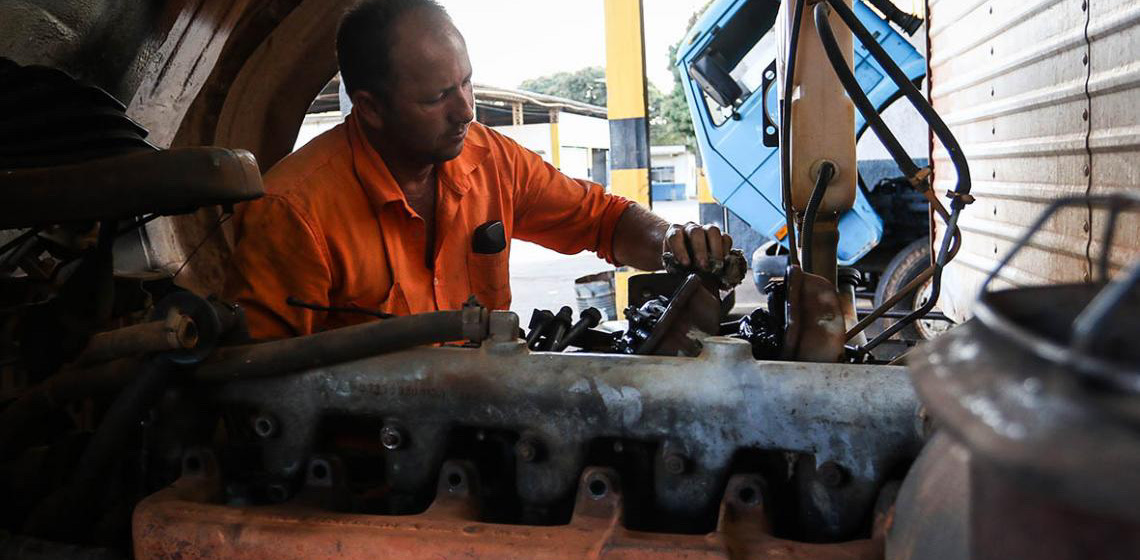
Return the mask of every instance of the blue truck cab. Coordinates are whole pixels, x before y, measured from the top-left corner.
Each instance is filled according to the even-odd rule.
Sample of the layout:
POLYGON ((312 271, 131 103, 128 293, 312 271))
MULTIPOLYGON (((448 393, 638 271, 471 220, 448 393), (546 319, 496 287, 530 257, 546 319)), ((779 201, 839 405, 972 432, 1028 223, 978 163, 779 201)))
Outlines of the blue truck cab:
MULTIPOLYGON (((780 163, 778 140, 779 105, 775 61, 777 51, 774 25, 780 2, 774 0, 716 0, 701 16, 678 51, 677 62, 712 196, 767 240, 786 243, 785 220, 781 198, 780 163)), ((840 217, 839 264, 851 265, 874 249, 883 239, 884 221, 868 201, 868 194, 862 185, 857 191, 854 206, 840 217)), ((925 76, 926 62, 904 37, 861 0, 854 1, 854 12, 904 71, 916 84, 925 76)), ((854 74, 871 101, 880 111, 901 95, 898 89, 857 39, 855 45, 854 74)), ((856 137, 866 129, 865 120, 856 112, 856 137)), ((819 40, 815 37, 801 36, 800 41, 819 40)))

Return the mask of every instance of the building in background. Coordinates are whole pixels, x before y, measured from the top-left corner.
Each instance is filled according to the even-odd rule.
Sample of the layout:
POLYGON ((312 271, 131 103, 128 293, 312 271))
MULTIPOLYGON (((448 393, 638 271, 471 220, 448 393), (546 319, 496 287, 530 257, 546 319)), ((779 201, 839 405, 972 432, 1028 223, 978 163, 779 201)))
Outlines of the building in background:
POLYGON ((665 146, 650 146, 650 166, 651 196, 653 201, 672 200, 683 200, 697 197, 697 179, 698 167, 695 154, 684 145, 667 145, 665 146))
MULTIPOLYGON (((519 90, 487 86, 476 84, 475 88, 476 120, 511 138, 534 152, 569 176, 609 185, 609 127, 605 108, 558 97, 519 90)), ((323 89, 308 110, 293 149, 299 148, 320 134, 341 122, 350 109, 347 97, 341 90, 339 74, 323 89)))

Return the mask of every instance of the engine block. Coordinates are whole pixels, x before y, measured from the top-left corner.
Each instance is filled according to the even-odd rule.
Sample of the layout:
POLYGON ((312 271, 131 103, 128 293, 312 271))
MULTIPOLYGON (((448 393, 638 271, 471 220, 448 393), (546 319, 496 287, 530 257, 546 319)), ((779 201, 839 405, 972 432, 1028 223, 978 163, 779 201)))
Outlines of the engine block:
POLYGON ((185 397, 197 411, 219 409, 224 419, 226 437, 182 442, 183 448, 213 447, 223 490, 217 501, 233 505, 290 502, 311 482, 313 471, 335 472, 338 489, 322 507, 344 513, 410 515, 425 512, 437 498, 443 464, 461 460, 481 482, 479 520, 498 523, 558 526, 571 520, 582 474, 589 468, 610 468, 620 475, 626 501, 638 506, 623 513, 624 525, 643 530, 698 534, 715 529, 728 480, 735 475, 757 477, 778 534, 807 541, 832 542, 868 535, 873 504, 885 482, 902 474, 922 445, 916 399, 903 367, 756 361, 746 341, 719 337, 704 338, 702 354, 696 358, 532 352, 517 337, 517 318, 513 313, 493 312, 490 337, 479 348, 417 348, 279 376, 230 380, 185 397))

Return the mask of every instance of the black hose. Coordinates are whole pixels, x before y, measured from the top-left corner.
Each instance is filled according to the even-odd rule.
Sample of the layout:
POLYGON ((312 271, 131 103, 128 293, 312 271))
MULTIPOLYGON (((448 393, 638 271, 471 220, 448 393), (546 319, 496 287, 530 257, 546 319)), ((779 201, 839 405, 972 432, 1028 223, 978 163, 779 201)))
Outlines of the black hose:
POLYGON ((817 31, 825 52, 837 77, 842 84, 846 92, 869 126, 896 162, 900 169, 908 179, 914 179, 920 170, 907 153, 895 135, 891 132, 874 106, 863 91, 852 71, 848 67, 848 63, 840 48, 836 39, 828 17, 829 10, 826 4, 816 4, 814 14, 817 31))
MULTIPOLYGON (((865 353, 876 347, 906 326, 923 317, 931 311, 937 303, 940 295, 942 272, 945 265, 944 258, 950 242, 955 236, 945 235, 943 241, 939 259, 934 263, 935 271, 932 277, 931 294, 926 303, 920 308, 915 310, 904 318, 891 324, 878 335, 861 347, 860 351, 865 353)), ((955 209, 951 214, 948 225, 949 231, 957 231, 957 221, 960 211, 955 209)))
POLYGON ((108 397, 116 393, 137 376, 140 364, 139 359, 125 358, 88 368, 64 371, 52 376, 24 393, 16 400, 0 411, 0 460, 14 457, 34 441, 39 431, 28 427, 44 425, 45 420, 64 406, 79 399, 93 397, 108 397))
POLYGON ((457 311, 444 311, 404 316, 337 329, 295 338, 220 349, 192 375, 201 381, 221 381, 243 378, 280 375, 311 368, 335 364, 424 345, 469 340, 479 343, 487 334, 487 313, 481 308, 469 308, 457 311), (473 327, 478 333, 466 332, 473 327))
POLYGON ((799 36, 805 0, 797 0, 791 24, 788 55, 781 107, 780 130, 781 180, 783 202, 786 221, 785 225, 789 251, 789 264, 796 265, 800 263, 797 247, 792 201, 791 158, 790 134, 792 94, 798 49, 799 36))
POLYGON ((101 500, 96 499, 96 493, 105 487, 104 481, 110 468, 120 459, 129 440, 135 433, 134 426, 175 381, 182 371, 178 366, 160 357, 154 357, 143 363, 141 371, 117 396, 86 447, 78 465, 68 484, 41 501, 25 525, 25 532, 44 538, 69 538, 78 527, 89 527, 93 516, 101 509, 101 500))
POLYGON ((927 303, 904 319, 893 324, 861 348, 861 352, 867 352, 903 328, 929 312, 936 305, 940 292, 942 271, 948 261, 952 240, 958 238, 957 223, 961 210, 973 200, 969 195, 972 183, 968 163, 960 145, 949 128, 927 100, 844 2, 840 0, 826 0, 829 4, 907 98, 926 122, 947 151, 957 174, 957 182, 953 191, 948 194, 952 197, 950 214, 946 222, 948 228, 933 263, 934 270, 931 298, 927 303))
POLYGON ((928 124, 947 151, 957 174, 957 182, 954 192, 954 198, 951 204, 952 208, 962 208, 965 204, 972 185, 968 163, 961 147, 949 128, 923 95, 916 87, 844 2, 840 0, 827 0, 832 7, 856 37, 870 53, 928 124))
POLYGON ((807 205, 802 230, 802 249, 803 253, 802 266, 805 272, 811 273, 813 268, 812 263, 812 244, 814 240, 814 228, 820 205, 835 174, 835 168, 832 163, 825 161, 819 167, 817 179, 807 205))
POLYGON ((923 19, 902 10, 897 7, 889 0, 868 0, 872 4, 890 20, 900 27, 903 31, 912 36, 923 23, 923 19))

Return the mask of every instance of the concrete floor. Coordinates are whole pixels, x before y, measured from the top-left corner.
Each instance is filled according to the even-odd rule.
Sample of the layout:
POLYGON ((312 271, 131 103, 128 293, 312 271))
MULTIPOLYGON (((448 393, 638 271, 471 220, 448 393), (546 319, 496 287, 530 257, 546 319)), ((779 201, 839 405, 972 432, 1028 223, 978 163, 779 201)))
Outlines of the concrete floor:
MULTIPOLYGON (((556 310, 566 304, 576 311, 574 281, 577 277, 613 269, 613 267, 589 251, 573 255, 565 255, 528 242, 514 240, 511 247, 510 264, 513 299, 511 309, 517 313, 524 328, 534 308, 556 310)), ((698 203, 694 200, 679 201, 664 201, 655 203, 652 210, 671 223, 682 223, 698 220, 698 203)), ((737 290, 737 309, 746 308, 750 310, 760 305, 765 300, 752 283, 751 278, 747 278, 737 290)))

